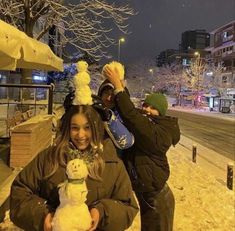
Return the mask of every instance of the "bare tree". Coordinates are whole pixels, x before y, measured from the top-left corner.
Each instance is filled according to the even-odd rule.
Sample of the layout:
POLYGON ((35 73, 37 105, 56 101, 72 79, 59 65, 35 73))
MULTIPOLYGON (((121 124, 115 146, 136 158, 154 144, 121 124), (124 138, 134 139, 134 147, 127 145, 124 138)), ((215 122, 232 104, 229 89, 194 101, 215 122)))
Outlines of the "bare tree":
POLYGON ((143 59, 130 65, 127 68, 128 86, 131 86, 131 91, 135 92, 140 93, 142 88, 146 92, 165 92, 176 95, 178 99, 181 91, 181 88, 186 87, 187 83, 190 79, 188 77, 183 75, 182 66, 177 64, 168 65, 161 67, 156 67, 153 60, 143 59))
POLYGON ((207 64, 206 73, 205 77, 206 83, 205 83, 208 87, 208 89, 213 88, 217 88, 217 91, 220 87, 221 89, 221 74, 224 68, 224 66, 222 62, 221 63, 217 63, 211 62, 207 64))
POLYGON ((223 67, 222 63, 216 64, 212 62, 207 62, 207 60, 199 56, 195 59, 192 59, 189 67, 184 69, 184 75, 189 77, 189 81, 190 85, 189 89, 191 90, 194 95, 195 101, 195 105, 198 106, 198 97, 201 92, 205 93, 211 91, 209 90, 213 87, 217 87, 218 89, 219 85, 217 83, 217 78, 220 74, 223 68, 223 67))
POLYGON ((106 56, 105 48, 117 43, 117 41, 111 37, 111 32, 116 29, 121 31, 123 33, 128 33, 127 29, 128 27, 127 21, 129 17, 135 14, 134 10, 127 4, 125 5, 119 6, 114 3, 110 4, 104 0, 80 0, 78 4, 71 4, 65 5, 63 0, 0 0, 0 18, 5 21, 17 27, 29 36, 39 40, 54 26, 60 31, 60 35, 61 37, 59 46, 65 47, 70 44, 80 52, 84 52, 91 56, 96 60, 106 56))
POLYGON ((155 85, 156 79, 156 68, 154 62, 154 60, 145 58, 143 58, 130 64, 126 67, 126 75, 128 86, 128 88, 133 95, 138 95, 142 97, 144 97, 144 92, 148 92, 151 91, 152 86, 155 85))
POLYGON ((189 76, 190 80, 190 87, 192 91, 193 92, 194 92, 196 96, 198 96, 200 91, 201 91, 206 87, 203 85, 204 79, 204 75, 206 71, 206 67, 207 67, 206 63, 204 59, 202 59, 198 56, 197 58, 191 60, 190 66, 187 68, 185 68, 185 73, 189 76))
POLYGON ((183 66, 179 64, 176 64, 172 63, 171 65, 167 65, 159 68, 159 75, 163 82, 164 79, 164 87, 168 93, 169 94, 174 95, 176 98, 176 103, 177 105, 180 104, 180 95, 183 89, 188 89, 189 87, 189 83, 190 83, 188 75, 185 75, 183 70, 183 66))

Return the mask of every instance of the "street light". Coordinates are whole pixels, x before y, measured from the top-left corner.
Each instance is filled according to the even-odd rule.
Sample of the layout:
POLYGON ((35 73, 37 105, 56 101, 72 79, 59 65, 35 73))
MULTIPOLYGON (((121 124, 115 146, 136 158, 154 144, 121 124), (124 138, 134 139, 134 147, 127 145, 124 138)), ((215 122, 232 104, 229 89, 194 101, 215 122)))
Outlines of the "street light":
POLYGON ((153 77, 153 69, 151 69, 153 68, 149 69, 150 74, 151 72, 151 77, 153 77))
POLYGON ((200 74, 200 54, 197 50, 196 52, 194 52, 195 57, 196 55, 196 63, 197 67, 196 65, 197 71, 197 99, 196 103, 197 101, 197 107, 199 103, 198 100, 199 102, 199 88, 200 74))
POLYGON ((125 38, 121 37, 123 38, 119 38, 118 43, 118 61, 120 61, 120 49, 121 43, 124 43, 125 42, 125 38))
POLYGON ((200 58, 200 53, 198 51, 194 52, 195 57, 196 56, 199 56, 200 58))

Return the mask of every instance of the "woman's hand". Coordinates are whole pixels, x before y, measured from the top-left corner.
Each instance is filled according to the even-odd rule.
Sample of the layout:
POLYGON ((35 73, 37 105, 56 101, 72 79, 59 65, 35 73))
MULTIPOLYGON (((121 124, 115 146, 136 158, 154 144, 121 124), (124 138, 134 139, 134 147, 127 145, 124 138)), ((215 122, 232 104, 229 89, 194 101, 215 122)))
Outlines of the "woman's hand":
POLYGON ((45 218, 44 223, 44 231, 52 231, 52 221, 54 214, 52 213, 48 213, 45 218))
POLYGON ((98 209, 94 208, 93 207, 90 211, 91 216, 92 220, 92 224, 89 230, 87 231, 92 231, 96 230, 96 229, 98 225, 100 216, 99 213, 98 209))

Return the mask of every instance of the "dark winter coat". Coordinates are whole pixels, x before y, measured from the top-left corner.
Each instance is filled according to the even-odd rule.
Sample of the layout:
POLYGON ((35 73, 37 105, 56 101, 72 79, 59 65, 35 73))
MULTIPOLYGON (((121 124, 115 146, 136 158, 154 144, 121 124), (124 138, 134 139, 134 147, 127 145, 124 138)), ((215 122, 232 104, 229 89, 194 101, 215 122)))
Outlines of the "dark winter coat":
MULTIPOLYGON (((41 153, 28 165, 23 169, 14 181, 11 188, 10 201, 10 216, 12 221, 21 228, 28 231, 42 231, 45 217, 50 211, 54 211, 59 204, 58 190, 57 185, 61 183, 66 179, 65 168, 61 166, 59 168, 49 179, 44 179, 44 176, 49 174, 49 166, 50 164, 47 158, 49 150, 46 150, 41 153)), ((86 181, 88 189, 87 204, 90 207, 95 207, 99 210, 100 216, 99 228, 96 230, 119 231, 126 229, 131 223, 138 211, 136 201, 133 196, 130 180, 123 164, 117 156, 113 145, 110 139, 107 139, 104 143, 104 152, 105 168, 102 182, 93 180, 89 178, 86 181)))
POLYGON ((133 187, 136 192, 148 192, 161 190, 165 184, 169 176, 169 166, 166 155, 167 150, 169 149, 171 145, 175 145, 180 140, 180 132, 177 118, 165 116, 156 116, 152 117, 143 115, 139 110, 135 108, 126 92, 119 92, 115 97, 115 105, 123 120, 126 127, 135 137, 135 144, 129 149, 125 150, 123 158, 132 181, 133 187))

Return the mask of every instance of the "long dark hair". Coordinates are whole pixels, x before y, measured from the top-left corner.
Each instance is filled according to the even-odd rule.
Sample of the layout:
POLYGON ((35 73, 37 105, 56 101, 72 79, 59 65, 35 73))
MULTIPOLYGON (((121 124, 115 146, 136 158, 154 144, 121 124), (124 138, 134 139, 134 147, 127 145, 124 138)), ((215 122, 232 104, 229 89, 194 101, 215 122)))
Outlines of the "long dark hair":
POLYGON ((94 160, 88 165, 89 175, 92 179, 101 180, 101 176, 104 168, 104 162, 101 156, 103 150, 103 146, 104 128, 103 123, 99 115, 93 107, 89 105, 72 105, 68 111, 64 114, 59 133, 55 141, 53 150, 49 156, 50 163, 52 163, 52 171, 48 176, 53 175, 60 165, 66 167, 68 150, 70 146, 70 125, 72 117, 77 114, 83 114, 87 119, 91 129, 92 135, 91 144, 90 142, 91 149, 91 153, 94 157, 94 160))

